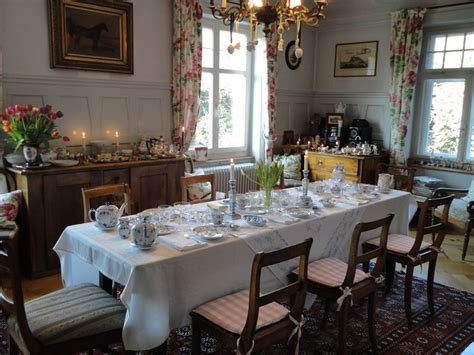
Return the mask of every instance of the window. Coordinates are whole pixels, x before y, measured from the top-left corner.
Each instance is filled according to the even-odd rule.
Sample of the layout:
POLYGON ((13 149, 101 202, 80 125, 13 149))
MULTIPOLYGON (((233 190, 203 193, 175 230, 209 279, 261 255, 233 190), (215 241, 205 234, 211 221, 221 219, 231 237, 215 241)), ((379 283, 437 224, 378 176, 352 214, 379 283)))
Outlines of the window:
POLYGON ((208 23, 204 23, 202 36, 203 40, 203 71, 201 87, 201 106, 193 146, 202 144, 208 146, 210 154, 218 154, 222 155, 239 152, 245 155, 249 150, 249 119, 253 60, 252 55, 246 50, 247 36, 243 33, 233 33, 233 44, 240 43, 242 49, 236 49, 232 55, 228 53, 227 49, 230 43, 230 36, 229 29, 220 25, 216 20, 208 23))
POLYGON ((418 138, 421 143, 418 147, 417 154, 421 156, 440 156, 444 158, 460 160, 474 160, 474 116, 473 112, 474 76, 474 27, 432 32, 425 33, 425 40, 423 52, 423 61, 420 68, 417 101, 417 110, 420 114, 421 119, 418 129, 418 138))

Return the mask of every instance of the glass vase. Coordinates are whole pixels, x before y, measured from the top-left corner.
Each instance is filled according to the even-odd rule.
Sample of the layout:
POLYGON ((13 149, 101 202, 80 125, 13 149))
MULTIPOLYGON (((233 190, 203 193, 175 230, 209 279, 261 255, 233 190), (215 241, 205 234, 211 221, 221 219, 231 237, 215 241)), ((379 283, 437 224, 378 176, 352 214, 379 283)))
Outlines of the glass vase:
POLYGON ((264 191, 264 207, 269 208, 272 206, 272 188, 265 188, 264 191))

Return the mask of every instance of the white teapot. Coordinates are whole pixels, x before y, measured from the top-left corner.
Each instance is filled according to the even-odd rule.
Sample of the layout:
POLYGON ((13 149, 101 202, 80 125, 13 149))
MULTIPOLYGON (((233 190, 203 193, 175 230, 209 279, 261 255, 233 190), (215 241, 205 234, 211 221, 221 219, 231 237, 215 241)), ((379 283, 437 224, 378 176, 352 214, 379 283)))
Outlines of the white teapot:
POLYGON ((157 237, 158 231, 156 224, 149 222, 146 216, 143 220, 137 223, 133 226, 131 230, 132 240, 135 245, 140 248, 151 248, 153 245, 157 237))
POLYGON ((96 209, 89 210, 89 219, 94 222, 95 222, 98 227, 105 230, 115 228, 117 225, 120 217, 122 216, 126 206, 125 202, 119 209, 117 206, 107 203, 104 205, 100 206, 96 209), (91 216, 94 211, 94 218, 91 216))

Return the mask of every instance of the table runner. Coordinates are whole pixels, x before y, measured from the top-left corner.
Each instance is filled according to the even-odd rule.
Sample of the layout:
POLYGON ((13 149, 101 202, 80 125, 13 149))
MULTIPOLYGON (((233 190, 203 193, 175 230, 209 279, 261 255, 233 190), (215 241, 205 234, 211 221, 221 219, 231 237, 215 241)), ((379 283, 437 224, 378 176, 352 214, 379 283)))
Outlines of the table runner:
MULTIPOLYGON (((182 252, 162 244, 149 251, 141 251, 131 246, 130 241, 121 239, 116 231, 101 231, 91 223, 67 227, 54 247, 60 259, 63 282, 66 287, 85 281, 97 280, 98 270, 108 277, 126 286, 120 298, 128 310, 122 334, 126 350, 147 350, 158 346, 166 340, 171 329, 189 323, 189 312, 197 306, 211 300, 249 287, 252 260, 256 252, 274 250, 298 243, 311 236, 314 240, 310 255, 310 261, 333 255, 346 261, 353 228, 357 222, 370 221, 383 217, 390 213, 396 213, 390 231, 394 233, 408 233, 409 207, 414 205, 411 195, 400 191, 393 191, 378 200, 362 206, 345 205, 341 203, 330 209, 323 209, 315 217, 287 225, 270 222, 263 228, 248 227, 240 220, 241 230, 219 242, 210 242, 203 248, 182 252)), ((262 285, 263 289, 277 287, 286 281, 286 274, 297 264, 293 261, 265 271, 262 275, 262 285)), ((362 235, 361 242, 375 235, 362 235)))

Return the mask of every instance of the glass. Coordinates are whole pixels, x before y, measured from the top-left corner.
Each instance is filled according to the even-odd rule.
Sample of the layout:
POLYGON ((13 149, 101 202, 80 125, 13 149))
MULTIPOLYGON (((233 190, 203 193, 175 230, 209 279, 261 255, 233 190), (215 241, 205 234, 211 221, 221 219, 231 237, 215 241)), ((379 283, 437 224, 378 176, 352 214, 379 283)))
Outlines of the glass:
POLYGON ((206 68, 212 68, 214 65, 214 32, 212 29, 208 28, 203 28, 202 33, 202 66, 206 68))
POLYGON ((449 52, 445 53, 445 55, 444 68, 461 68, 462 62, 463 52, 461 51, 456 51, 454 52, 449 52))
POLYGON ((218 129, 219 131, 218 148, 243 147, 245 143, 246 103, 247 80, 245 76, 241 74, 220 74, 219 79, 219 98, 218 129))
POLYGON ((471 51, 465 51, 464 54, 463 64, 463 68, 470 68, 474 67, 474 50, 469 50, 471 51))
POLYGON ((240 49, 235 49, 233 54, 229 54, 228 49, 229 45, 231 44, 230 39, 230 34, 228 30, 221 30, 219 40, 220 47, 219 56, 219 69, 225 69, 241 71, 247 71, 247 55, 248 51, 246 50, 247 40, 247 36, 243 34, 239 33, 233 33, 233 43, 234 47, 237 43, 240 43, 240 49))
POLYGON ((462 34, 452 34, 448 35, 447 41, 446 44, 446 50, 462 50, 464 46, 464 33, 460 33, 462 34))
POLYGON ((474 49, 474 32, 471 32, 466 34, 465 47, 463 48, 468 49, 474 49))
POLYGON ((435 35, 431 37, 430 51, 443 51, 445 50, 446 36, 444 35, 435 35))
POLYGON ((213 132, 212 128, 213 106, 213 74, 207 72, 203 72, 202 75, 201 87, 200 106, 199 114, 197 122, 195 135, 192 142, 191 146, 203 145, 209 147, 207 148, 212 148, 212 136, 213 132))
POLYGON ((444 56, 444 52, 439 52, 441 53, 428 53, 427 57, 426 66, 427 69, 441 69, 443 68, 444 56))
POLYGON ((159 223, 165 224, 169 222, 169 219, 171 211, 171 206, 169 205, 159 205, 157 208, 157 214, 159 223))
POLYGON ((453 79, 449 80, 430 80, 427 82, 428 88, 426 94, 429 95, 426 99, 429 105, 425 106, 429 110, 424 114, 428 116, 427 125, 425 129, 426 139, 425 153, 429 154, 432 150, 436 154, 451 156, 456 156, 458 151, 462 115, 463 111, 463 104, 465 87, 465 83, 463 79, 453 79))

